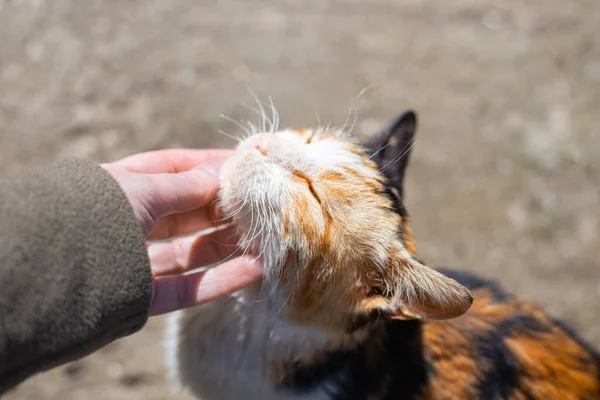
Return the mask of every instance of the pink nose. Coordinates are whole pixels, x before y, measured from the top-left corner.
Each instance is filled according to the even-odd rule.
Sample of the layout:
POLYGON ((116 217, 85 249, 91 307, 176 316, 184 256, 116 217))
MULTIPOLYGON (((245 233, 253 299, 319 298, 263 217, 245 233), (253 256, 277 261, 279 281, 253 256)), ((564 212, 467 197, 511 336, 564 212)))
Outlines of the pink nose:
POLYGON ((253 148, 258 150, 264 155, 266 155, 277 146, 278 142, 277 138, 274 134, 270 133, 261 133, 250 138, 249 138, 246 144, 249 148, 253 148))

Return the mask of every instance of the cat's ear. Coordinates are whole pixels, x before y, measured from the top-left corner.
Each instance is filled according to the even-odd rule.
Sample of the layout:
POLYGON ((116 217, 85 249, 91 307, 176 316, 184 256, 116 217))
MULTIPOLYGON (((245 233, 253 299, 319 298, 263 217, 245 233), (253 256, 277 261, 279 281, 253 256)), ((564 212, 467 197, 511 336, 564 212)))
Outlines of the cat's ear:
POLYGON ((471 307, 473 300, 472 296, 468 289, 454 280, 420 263, 413 257, 403 257, 401 271, 398 278, 396 298, 398 302, 396 311, 389 318, 396 319, 438 320, 455 318, 461 316, 471 307))
POLYGON ((461 316, 471 307, 473 299, 469 290, 454 280, 422 264, 412 257, 403 258, 394 282, 390 282, 391 286, 385 293, 378 291, 376 295, 366 299, 364 305, 366 313, 371 315, 375 313, 387 319, 406 320, 439 320, 455 318, 461 316))
POLYGON ((397 189, 402 193, 402 185, 406 169, 409 161, 412 148, 414 144, 414 139, 417 126, 417 116, 414 111, 408 110, 401 115, 382 131, 373 149, 376 154, 373 158, 378 165, 379 169, 383 172, 397 189))

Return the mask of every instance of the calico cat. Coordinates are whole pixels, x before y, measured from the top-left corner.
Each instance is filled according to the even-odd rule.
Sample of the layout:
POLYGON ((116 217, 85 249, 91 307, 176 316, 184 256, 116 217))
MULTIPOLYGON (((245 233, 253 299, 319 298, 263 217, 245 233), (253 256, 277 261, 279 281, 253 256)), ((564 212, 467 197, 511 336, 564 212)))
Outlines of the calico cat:
POLYGON ((263 258, 265 269, 264 280, 229 296, 173 315, 167 322, 167 365, 181 385, 203 400, 338 399, 600 399, 600 356, 572 332, 536 306, 505 293, 497 284, 460 271, 432 269, 417 258, 408 214, 403 203, 403 183, 417 124, 415 112, 407 111, 396 120, 372 143, 363 146, 336 129, 280 130, 274 126, 267 132, 253 134, 240 143, 233 158, 222 169, 220 201, 242 238, 241 247, 263 258))

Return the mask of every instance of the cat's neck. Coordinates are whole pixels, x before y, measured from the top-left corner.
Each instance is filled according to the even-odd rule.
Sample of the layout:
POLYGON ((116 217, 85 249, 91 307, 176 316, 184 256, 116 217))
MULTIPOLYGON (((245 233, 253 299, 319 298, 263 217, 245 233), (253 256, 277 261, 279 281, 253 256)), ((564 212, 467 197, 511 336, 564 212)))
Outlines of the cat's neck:
POLYGON ((412 386, 405 389, 414 392, 426 376, 421 344, 422 328, 419 322, 388 321, 370 330, 362 342, 341 344, 325 331, 293 323, 281 317, 286 298, 276 291, 268 294, 257 284, 230 295, 174 315, 175 320, 170 325, 178 328, 168 331, 167 346, 179 346, 168 351, 171 356, 167 361, 173 374, 201 398, 244 398, 277 399, 297 398, 326 399, 332 385, 339 391, 350 393, 354 392, 366 394, 375 392, 385 376, 407 376, 400 382, 393 382, 394 386, 412 386))
MULTIPOLYGON (((286 357, 270 360, 278 363, 277 376, 272 376, 277 389, 291 393, 302 394, 334 387, 337 392, 348 394, 342 398, 350 398, 359 393, 365 394, 357 398, 367 398, 369 394, 377 393, 384 385, 391 384, 390 390, 402 397, 410 393, 418 394, 427 380, 428 374, 423 345, 423 324, 418 321, 407 321, 391 320, 378 322, 370 328, 342 340, 337 336, 332 336, 324 331, 292 323, 278 316, 270 326, 275 327, 279 340, 270 344, 275 348, 279 348, 275 354, 282 356, 281 348, 289 350, 286 357), (401 376, 407 378, 390 383, 383 381, 390 376, 401 376)), ((278 300, 274 298, 272 303, 279 304, 278 300)), ((254 289, 248 289, 252 293, 256 293, 254 289)))

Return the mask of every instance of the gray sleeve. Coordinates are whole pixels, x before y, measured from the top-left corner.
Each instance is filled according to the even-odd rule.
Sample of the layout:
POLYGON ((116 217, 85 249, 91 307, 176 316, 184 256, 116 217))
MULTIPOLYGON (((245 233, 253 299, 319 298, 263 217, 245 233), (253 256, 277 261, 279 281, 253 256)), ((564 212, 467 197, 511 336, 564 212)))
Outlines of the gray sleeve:
POLYGON ((144 238, 130 205, 117 182, 99 166, 83 160, 69 159, 24 175, 14 180, 0 182, 0 395, 33 374, 84 356, 113 341, 137 331, 146 323, 152 294, 152 279, 144 238))

